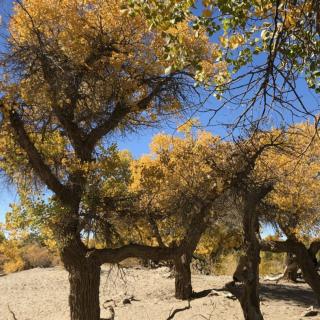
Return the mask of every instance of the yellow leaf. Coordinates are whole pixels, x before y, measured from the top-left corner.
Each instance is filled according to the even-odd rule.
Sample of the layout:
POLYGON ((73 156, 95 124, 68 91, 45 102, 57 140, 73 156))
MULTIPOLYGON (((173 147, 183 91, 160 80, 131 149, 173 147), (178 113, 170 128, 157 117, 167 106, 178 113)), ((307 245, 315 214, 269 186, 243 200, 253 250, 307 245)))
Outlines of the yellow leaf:
POLYGON ((202 12, 202 15, 207 18, 210 18, 212 15, 212 11, 208 9, 204 9, 202 12))

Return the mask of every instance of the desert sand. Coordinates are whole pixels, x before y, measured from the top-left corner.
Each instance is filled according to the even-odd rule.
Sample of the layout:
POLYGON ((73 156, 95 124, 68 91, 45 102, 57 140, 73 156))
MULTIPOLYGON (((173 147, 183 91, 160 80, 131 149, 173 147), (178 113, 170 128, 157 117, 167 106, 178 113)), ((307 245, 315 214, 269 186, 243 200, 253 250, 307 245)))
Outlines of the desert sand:
MULTIPOLYGON (((168 269, 164 267, 152 270, 145 270, 141 268, 132 268, 120 269, 113 267, 105 266, 102 273, 100 293, 102 318, 107 318, 109 314, 108 306, 113 306, 116 320, 166 320, 175 309, 187 307, 188 303, 184 301, 179 301, 174 298, 174 282, 168 269), (130 304, 123 304, 124 298, 134 298, 130 304)), ((0 320, 14 320, 9 308, 13 311, 18 320, 69 320, 68 307, 68 276, 66 271, 61 267, 44 269, 34 269, 0 277, 0 320)), ((243 319, 241 309, 238 301, 224 295, 223 291, 219 291, 219 295, 207 294, 213 289, 218 290, 223 289, 225 283, 232 280, 227 276, 215 276, 193 275, 193 287, 198 296, 189 303, 192 308, 176 313, 174 319, 213 320, 222 320, 243 319)), ((292 284, 284 282, 276 284, 262 280, 261 292, 262 300, 262 311, 266 320, 289 320, 302 319, 301 314, 309 307, 315 304, 314 296, 306 284, 292 284)), ((320 319, 319 315, 310 319, 320 319)))

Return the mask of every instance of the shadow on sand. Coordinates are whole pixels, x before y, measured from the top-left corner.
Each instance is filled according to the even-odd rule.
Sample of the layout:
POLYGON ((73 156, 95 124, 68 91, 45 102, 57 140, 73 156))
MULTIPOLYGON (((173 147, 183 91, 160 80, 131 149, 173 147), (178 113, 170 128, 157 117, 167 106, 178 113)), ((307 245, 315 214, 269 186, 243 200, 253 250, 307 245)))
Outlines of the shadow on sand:
MULTIPOLYGON (((285 301, 290 301, 290 302, 303 307, 308 307, 311 305, 317 306, 317 302, 316 298, 311 289, 307 288, 304 288, 299 285, 289 284, 274 284, 262 283, 260 286, 260 295, 262 301, 272 300, 285 301)), ((217 288, 203 290, 198 292, 193 293, 192 299, 197 299, 205 297, 209 295, 212 290, 218 291, 228 291, 232 293, 235 297, 240 298, 242 290, 242 285, 233 285, 229 283, 222 288, 216 289, 217 288)))
POLYGON ((283 284, 267 284, 265 283, 261 285, 260 292, 263 299, 270 300, 275 300, 290 301, 300 306, 307 307, 311 305, 317 305, 317 301, 315 296, 311 289, 302 287, 298 285, 290 284, 291 285, 283 284))

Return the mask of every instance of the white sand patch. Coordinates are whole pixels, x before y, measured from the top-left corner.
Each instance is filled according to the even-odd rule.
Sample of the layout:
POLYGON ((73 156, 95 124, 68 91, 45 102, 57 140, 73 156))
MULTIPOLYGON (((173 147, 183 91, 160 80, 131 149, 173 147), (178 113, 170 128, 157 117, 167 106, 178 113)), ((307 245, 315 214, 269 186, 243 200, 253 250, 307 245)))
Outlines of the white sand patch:
MULTIPOLYGON (((115 311, 117 320, 166 320, 171 312, 176 308, 182 308, 187 306, 187 302, 176 300, 174 296, 174 279, 170 278, 168 269, 162 268, 154 270, 134 269, 124 269, 120 271, 116 267, 109 272, 110 268, 105 266, 102 273, 100 290, 101 312, 101 318, 105 317, 109 314, 101 305, 112 305, 115 311), (134 300, 129 304, 123 305, 122 299, 133 296, 134 300), (107 299, 111 301, 104 304, 107 299)), ((68 276, 66 271, 60 267, 45 269, 34 269, 0 277, 0 320, 12 320, 13 318, 8 309, 8 304, 14 312, 18 320, 69 320, 68 299, 68 276)), ((266 320, 290 320, 301 319, 300 315, 306 308, 314 303, 313 295, 305 284, 296 285, 283 283, 279 285, 265 284, 263 291, 262 309, 266 320)), ((204 320, 203 316, 213 320, 224 320, 243 319, 239 302, 227 298, 223 296, 205 296, 205 297, 192 300, 190 309, 177 313, 174 319, 197 320, 204 320)), ((194 275, 193 280, 193 287, 196 292, 211 289, 220 289, 232 278, 223 276, 206 276, 194 275)), ((320 320, 320 317, 313 317, 312 319, 320 320)))

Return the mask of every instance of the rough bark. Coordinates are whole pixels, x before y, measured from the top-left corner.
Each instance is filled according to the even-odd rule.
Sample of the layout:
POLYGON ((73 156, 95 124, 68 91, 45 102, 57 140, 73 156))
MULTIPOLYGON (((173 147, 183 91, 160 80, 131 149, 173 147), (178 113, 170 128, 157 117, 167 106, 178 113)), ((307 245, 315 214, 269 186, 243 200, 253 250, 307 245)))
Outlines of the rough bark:
POLYGON ((84 264, 80 265, 68 266, 67 269, 69 273, 70 292, 69 296, 70 316, 71 320, 100 320, 99 290, 100 282, 100 267, 91 262, 84 264))
POLYGON ((190 264, 191 262, 191 256, 187 254, 183 254, 183 255, 174 260, 175 270, 175 298, 183 300, 187 300, 191 299, 192 295, 191 272, 190 264))
POLYGON ((315 266, 314 260, 312 256, 309 252, 307 248, 301 242, 297 242, 296 246, 295 247, 295 251, 297 258, 298 263, 302 271, 305 280, 312 289, 316 296, 318 303, 319 305, 320 303, 320 277, 316 269, 316 264, 315 266))
POLYGON ((260 308, 259 291, 258 293, 259 283, 260 246, 259 231, 259 220, 257 211, 257 207, 260 202, 272 189, 272 185, 266 185, 251 191, 246 191, 243 197, 244 204, 243 211, 243 220, 244 242, 246 261, 244 281, 244 289, 240 301, 245 320, 262 320, 263 318, 260 308))
POLYGON ((69 294, 70 320, 100 320, 99 290, 100 284, 100 265, 96 259, 87 255, 87 250, 79 237, 74 237, 70 234, 70 241, 61 249, 61 257, 65 267, 69 274, 70 289, 69 294))
POLYGON ((212 204, 212 200, 207 202, 203 203, 198 213, 194 214, 190 222, 189 227, 186 231, 186 234, 180 246, 183 254, 177 255, 174 260, 175 268, 175 298, 184 300, 191 299, 193 290, 192 291, 191 270, 190 265, 192 260, 192 256, 200 240, 202 235, 207 228, 207 224, 206 217, 212 204))
POLYGON ((259 272, 260 254, 259 239, 257 238, 258 220, 254 207, 246 205, 243 221, 244 227, 244 240, 246 260, 246 273, 244 279, 244 289, 240 301, 244 316, 245 320, 262 320, 263 318, 262 314, 260 310, 260 303, 258 290, 259 280, 259 272))

